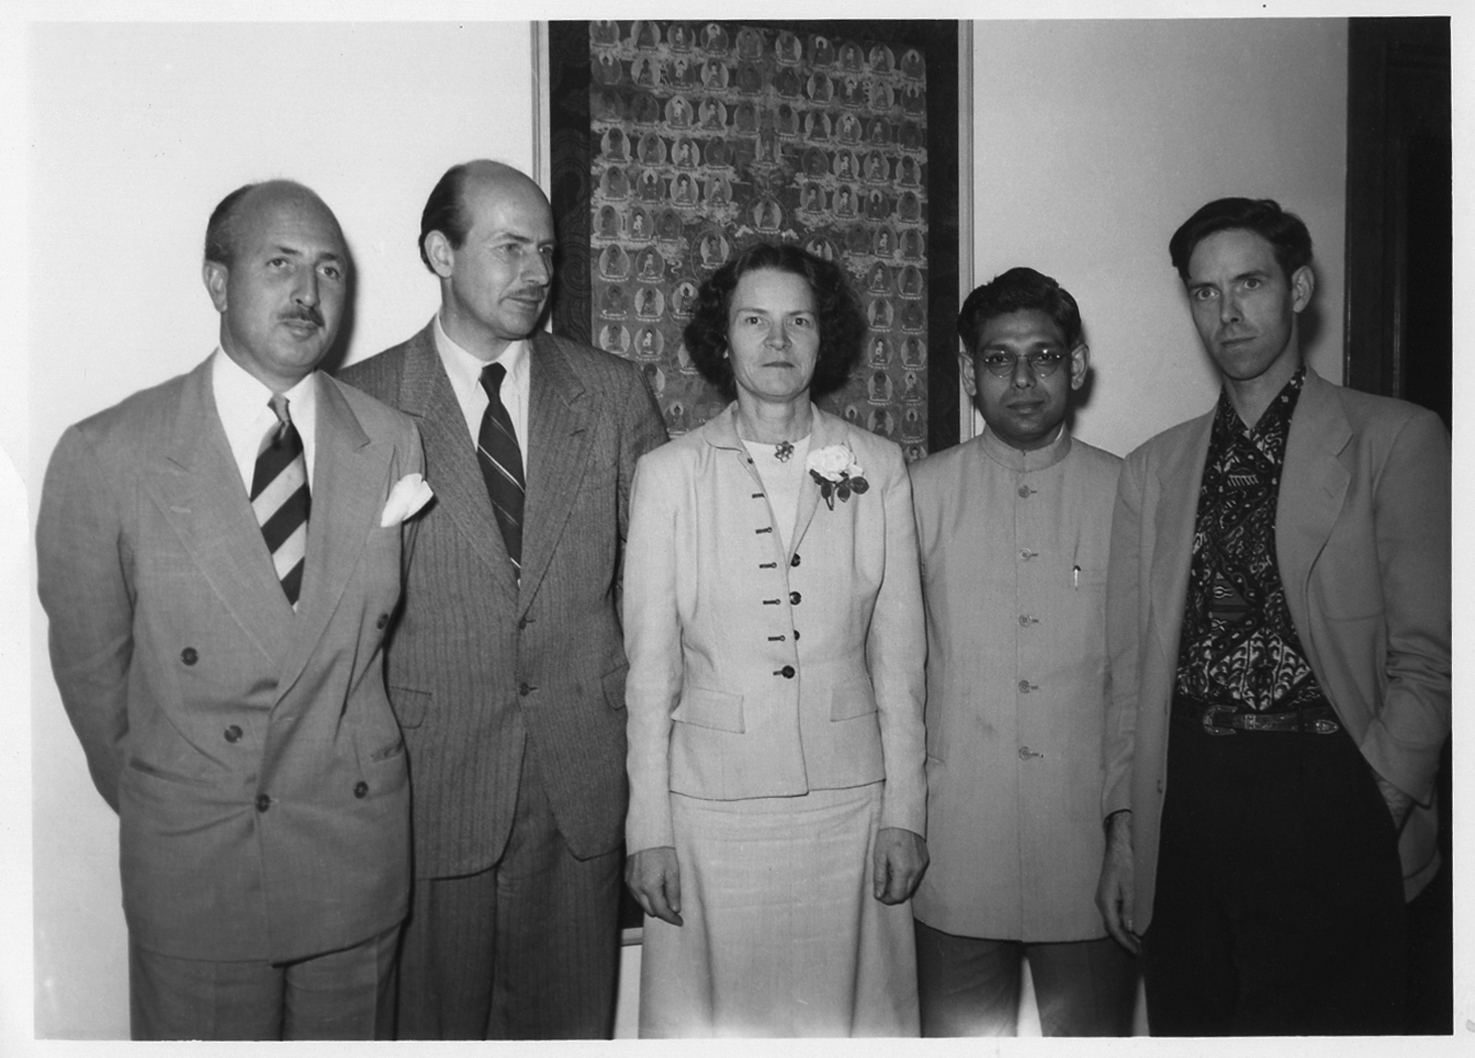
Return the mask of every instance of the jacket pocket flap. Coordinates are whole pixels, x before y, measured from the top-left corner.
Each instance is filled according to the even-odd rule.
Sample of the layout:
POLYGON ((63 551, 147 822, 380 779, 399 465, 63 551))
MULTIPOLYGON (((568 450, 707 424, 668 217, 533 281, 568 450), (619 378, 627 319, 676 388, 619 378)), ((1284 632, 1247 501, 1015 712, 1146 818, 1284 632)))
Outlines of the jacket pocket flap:
POLYGON ((744 733, 743 696, 698 688, 688 688, 684 692, 680 703, 672 715, 672 720, 707 728, 735 733, 744 733))
POLYGON ((830 716, 831 721, 848 720, 867 715, 877 711, 873 688, 868 676, 841 683, 833 689, 830 716))
POLYGON ((388 694, 393 711, 401 727, 417 727, 422 724, 433 697, 431 692, 395 686, 388 686, 388 694))
POLYGON ((621 711, 625 709, 625 685, 629 665, 623 664, 602 676, 602 687, 606 703, 612 710, 621 711))

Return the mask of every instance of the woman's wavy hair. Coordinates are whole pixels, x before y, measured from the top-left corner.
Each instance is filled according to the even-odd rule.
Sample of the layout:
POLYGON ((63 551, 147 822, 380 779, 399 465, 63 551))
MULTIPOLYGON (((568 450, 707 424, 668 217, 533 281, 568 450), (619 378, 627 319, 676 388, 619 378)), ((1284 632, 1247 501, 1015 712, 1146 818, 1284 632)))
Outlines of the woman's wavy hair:
POLYGON ((791 244, 758 243, 745 248, 701 285, 692 317, 683 334, 687 351, 700 373, 728 400, 736 398, 736 384, 727 351, 728 314, 733 293, 743 275, 768 268, 800 276, 807 281, 816 301, 820 345, 810 389, 815 400, 844 386, 858 357, 865 326, 859 304, 840 267, 791 244))

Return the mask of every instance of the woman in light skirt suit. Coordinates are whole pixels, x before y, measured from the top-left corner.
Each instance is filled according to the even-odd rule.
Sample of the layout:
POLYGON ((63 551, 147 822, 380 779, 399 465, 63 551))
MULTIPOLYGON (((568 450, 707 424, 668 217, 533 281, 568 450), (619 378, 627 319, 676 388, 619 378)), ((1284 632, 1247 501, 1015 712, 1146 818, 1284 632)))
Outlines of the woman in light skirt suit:
POLYGON ((759 244, 742 252, 703 285, 685 339, 692 361, 733 403, 705 425, 642 457, 634 478, 623 585, 629 745, 628 885, 646 912, 642 961, 641 1036, 808 1036, 917 1035, 918 1023, 910 897, 926 868, 923 703, 924 628, 909 480, 899 447, 817 409, 810 400, 843 384, 858 355, 864 324, 840 269, 793 246, 759 244))

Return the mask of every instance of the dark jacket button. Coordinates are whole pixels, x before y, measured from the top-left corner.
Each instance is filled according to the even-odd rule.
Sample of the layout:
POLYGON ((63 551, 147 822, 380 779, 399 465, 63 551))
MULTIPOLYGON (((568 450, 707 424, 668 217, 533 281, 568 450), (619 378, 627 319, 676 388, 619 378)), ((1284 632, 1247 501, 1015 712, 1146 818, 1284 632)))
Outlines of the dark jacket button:
POLYGON ((801 556, 797 553, 791 557, 790 565, 793 567, 799 567, 801 564, 801 556))
POLYGON ((227 742, 235 743, 242 737, 243 731, 238 725, 231 724, 224 732, 224 737, 227 742))
POLYGON ((800 634, 798 630, 793 630, 793 636, 796 642, 800 639, 800 634))
POLYGON ((355 797, 361 799, 367 795, 369 787, 367 783, 361 780, 354 785, 353 792, 355 797))
POLYGON ((791 591, 789 598, 792 605, 797 605, 801 603, 802 599, 801 593, 797 591, 791 591))
POLYGON ((381 630, 385 628, 388 622, 389 618, 387 614, 381 614, 378 618, 376 622, 377 629, 381 630))
POLYGON ((784 678, 791 679, 795 676, 796 671, 792 665, 785 665, 780 671, 784 678))
POLYGON ((258 796, 255 801, 255 806, 258 812, 266 812, 271 804, 271 800, 269 796, 263 793, 258 796))
POLYGON ((527 696, 532 692, 532 687, 527 683, 522 683, 519 687, 519 694, 522 696, 527 696))
POLYGON ((198 660, 199 655, 196 649, 192 647, 185 647, 180 656, 183 663, 187 666, 193 666, 198 660))

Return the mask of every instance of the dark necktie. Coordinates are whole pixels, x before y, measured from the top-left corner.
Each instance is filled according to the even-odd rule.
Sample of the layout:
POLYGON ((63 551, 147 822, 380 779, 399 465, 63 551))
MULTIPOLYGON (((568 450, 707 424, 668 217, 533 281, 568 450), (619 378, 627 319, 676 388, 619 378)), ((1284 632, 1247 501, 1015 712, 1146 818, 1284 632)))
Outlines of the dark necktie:
POLYGON ((289 601, 296 610, 302 580, 311 501, 301 438, 289 415, 287 398, 275 393, 269 403, 279 422, 266 434, 256 461, 250 499, 277 575, 289 601))
POLYGON ((478 453, 480 466, 509 557, 516 572, 520 577, 522 532, 525 484, 521 452, 509 414, 500 397, 500 386, 507 372, 501 363, 491 363, 483 369, 480 381, 490 401, 484 413, 478 437, 478 453))

